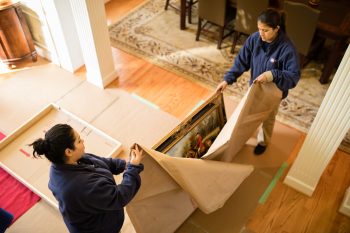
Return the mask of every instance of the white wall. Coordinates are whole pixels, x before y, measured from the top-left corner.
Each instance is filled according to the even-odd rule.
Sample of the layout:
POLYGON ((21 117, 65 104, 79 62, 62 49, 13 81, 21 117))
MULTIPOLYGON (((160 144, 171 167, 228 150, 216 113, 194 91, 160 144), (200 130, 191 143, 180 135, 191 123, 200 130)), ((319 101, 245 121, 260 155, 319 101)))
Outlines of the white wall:
POLYGON ((41 1, 25 0, 21 0, 21 8, 23 13, 25 17, 32 36, 35 47, 39 55, 51 61, 56 64, 60 64, 59 62, 57 53, 54 42, 53 42, 49 26, 46 19, 46 14, 42 6, 41 1))
POLYGON ((77 30, 75 25, 71 7, 69 0, 42 0, 42 4, 45 11, 47 12, 46 17, 57 52, 59 58, 60 66, 68 71, 73 72, 79 68, 84 64, 81 48, 78 37, 77 30))
POLYGON ((59 66, 71 72, 73 72, 82 66, 84 62, 80 46, 76 27, 73 18, 71 6, 69 0, 21 0, 22 10, 26 17, 29 27, 31 31, 36 49, 39 55, 48 59, 59 66))

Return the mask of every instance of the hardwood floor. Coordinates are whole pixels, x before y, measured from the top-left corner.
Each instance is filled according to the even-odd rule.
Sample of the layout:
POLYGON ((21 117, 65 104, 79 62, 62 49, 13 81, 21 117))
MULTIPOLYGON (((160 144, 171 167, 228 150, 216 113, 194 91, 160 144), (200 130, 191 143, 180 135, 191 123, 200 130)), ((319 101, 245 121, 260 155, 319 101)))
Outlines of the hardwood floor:
POLYGON ((117 49, 112 49, 119 76, 118 80, 112 83, 109 87, 116 86, 136 94, 144 98, 160 107, 160 109, 169 113, 182 120, 200 101, 206 99, 213 91, 188 81, 187 79, 180 77, 157 66, 135 57, 117 49))
MULTIPOLYGON (((251 232, 262 233, 278 232, 289 233, 333 233, 337 232, 350 233, 350 219, 338 212, 345 190, 350 186, 350 177, 345 172, 349 170, 350 164, 350 158, 349 154, 338 150, 325 171, 313 196, 308 197, 283 184, 283 178, 279 181, 266 202, 258 207, 248 220, 247 227, 251 232)), ((137 94, 157 105, 163 110, 181 119, 201 100, 207 98, 213 91, 185 79, 165 70, 117 49, 113 48, 113 57, 119 73, 119 79, 110 85, 118 87, 137 94)), ((144 0, 113 0, 106 5, 106 12, 108 23, 113 23, 138 5, 144 2, 144 0)), ((299 151, 305 136, 303 136, 287 162, 291 164, 299 151)))
MULTIPOLYGON (((118 49, 112 48, 113 57, 116 65, 119 77, 118 80, 111 84, 111 86, 116 86, 138 95, 144 98, 160 107, 160 109, 169 113, 182 120, 198 103, 198 102, 207 98, 214 92, 203 86, 191 82, 186 79, 174 74, 159 67, 134 56, 128 54, 118 49)), ((106 4, 106 15, 108 23, 112 23, 123 17, 126 13, 131 11, 136 7, 146 1, 144 0, 112 0, 106 4)))
POLYGON ((143 3, 147 1, 145 0, 112 0, 105 4, 107 23, 109 25, 113 23, 122 18, 126 15, 132 10, 139 6, 143 3))
MULTIPOLYGON (((283 180, 288 171, 285 171, 284 175, 279 181, 270 195, 269 199, 263 205, 259 205, 251 216, 247 223, 247 228, 253 232, 262 233, 278 232, 289 233, 346 233, 350 232, 350 218, 337 211, 339 210, 344 194, 350 183, 350 178, 345 171, 349 170, 350 164, 350 155, 338 149, 321 178, 317 187, 311 198, 296 191, 288 186, 283 184, 283 180)), ((296 147, 290 157, 289 164, 291 163, 299 151, 305 136, 296 147)))

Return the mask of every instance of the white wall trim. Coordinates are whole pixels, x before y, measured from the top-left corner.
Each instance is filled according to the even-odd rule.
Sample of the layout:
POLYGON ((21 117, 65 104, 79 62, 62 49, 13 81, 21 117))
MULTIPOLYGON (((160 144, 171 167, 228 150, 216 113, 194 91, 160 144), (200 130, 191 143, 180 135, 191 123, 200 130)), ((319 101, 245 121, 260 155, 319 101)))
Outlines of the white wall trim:
POLYGON ((341 206, 340 207, 339 211, 347 216, 349 216, 350 218, 350 187, 349 187, 346 192, 345 195, 344 199, 341 206))

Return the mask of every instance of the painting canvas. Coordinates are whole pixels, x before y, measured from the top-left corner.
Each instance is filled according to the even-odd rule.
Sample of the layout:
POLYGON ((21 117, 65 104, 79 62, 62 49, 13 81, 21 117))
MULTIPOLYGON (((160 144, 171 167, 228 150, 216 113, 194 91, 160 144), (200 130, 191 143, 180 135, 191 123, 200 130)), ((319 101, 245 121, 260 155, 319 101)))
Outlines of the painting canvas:
POLYGON ((195 158, 200 158, 205 154, 227 121, 224 105, 222 93, 216 93, 212 96, 200 106, 179 125, 166 136, 157 144, 152 148, 165 154, 176 157, 195 158))

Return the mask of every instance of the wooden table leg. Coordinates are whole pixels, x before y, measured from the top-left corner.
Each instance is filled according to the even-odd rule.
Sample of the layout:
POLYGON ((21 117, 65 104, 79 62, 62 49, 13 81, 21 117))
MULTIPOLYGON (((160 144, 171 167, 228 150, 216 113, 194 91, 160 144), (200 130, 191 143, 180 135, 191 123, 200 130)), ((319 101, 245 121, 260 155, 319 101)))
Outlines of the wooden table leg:
POLYGON ((180 29, 182 30, 186 29, 186 0, 181 0, 180 3, 180 29))
POLYGON ((332 74, 333 70, 336 65, 338 59, 339 59, 341 51, 345 47, 346 43, 346 38, 342 38, 340 39, 335 41, 334 45, 331 49, 331 51, 329 56, 324 66, 324 68, 322 72, 322 74, 319 80, 321 84, 325 84, 329 82, 330 75, 332 74))

